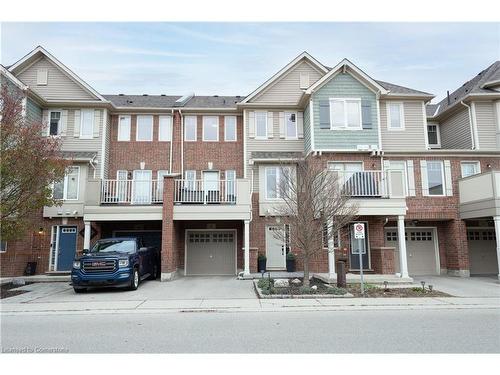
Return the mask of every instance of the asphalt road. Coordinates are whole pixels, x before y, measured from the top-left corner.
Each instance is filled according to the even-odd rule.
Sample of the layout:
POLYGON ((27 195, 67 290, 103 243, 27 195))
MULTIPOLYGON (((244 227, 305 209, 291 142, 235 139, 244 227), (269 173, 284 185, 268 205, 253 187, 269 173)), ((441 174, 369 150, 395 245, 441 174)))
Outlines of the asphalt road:
POLYGON ((90 314, 18 315, 1 315, 1 348, 4 353, 15 349, 39 351, 46 348, 78 353, 144 353, 287 353, 291 352, 304 353, 324 352, 329 353, 378 353, 382 352, 425 353, 500 352, 500 309, 451 309, 447 310, 386 310, 352 311, 258 312, 197 312, 90 314))

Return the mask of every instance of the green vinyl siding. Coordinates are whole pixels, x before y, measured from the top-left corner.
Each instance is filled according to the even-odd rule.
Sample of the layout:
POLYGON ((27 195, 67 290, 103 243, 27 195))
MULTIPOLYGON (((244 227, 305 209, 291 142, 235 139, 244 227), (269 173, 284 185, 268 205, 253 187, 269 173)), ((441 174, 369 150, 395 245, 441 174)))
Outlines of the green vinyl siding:
POLYGON ((378 145, 378 130, 377 107, 377 101, 375 93, 369 89, 350 74, 346 73, 339 73, 312 95, 313 102, 314 134, 314 150, 328 150, 357 149, 358 145, 378 145), (359 130, 340 130, 320 129, 319 108, 320 101, 327 101, 331 98, 360 98, 363 100, 370 101, 371 105, 372 128, 359 130))
POLYGON ((31 122, 42 122, 42 109, 33 101, 29 98, 27 98, 26 108, 26 112, 27 120, 31 122))
POLYGON ((303 124, 304 144, 304 148, 305 154, 308 154, 311 149, 311 143, 310 112, 310 105, 308 104, 304 110, 303 115, 303 124))

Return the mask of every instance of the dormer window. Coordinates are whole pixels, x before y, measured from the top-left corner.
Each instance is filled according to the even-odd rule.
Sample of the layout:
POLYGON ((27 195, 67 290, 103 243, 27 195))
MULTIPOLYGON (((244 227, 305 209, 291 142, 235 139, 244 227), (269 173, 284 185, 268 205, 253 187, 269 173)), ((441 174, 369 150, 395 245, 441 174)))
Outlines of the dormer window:
POLYGON ((439 125, 435 124, 431 124, 427 125, 427 131, 428 143, 429 147, 434 148, 440 148, 440 140, 439 125))

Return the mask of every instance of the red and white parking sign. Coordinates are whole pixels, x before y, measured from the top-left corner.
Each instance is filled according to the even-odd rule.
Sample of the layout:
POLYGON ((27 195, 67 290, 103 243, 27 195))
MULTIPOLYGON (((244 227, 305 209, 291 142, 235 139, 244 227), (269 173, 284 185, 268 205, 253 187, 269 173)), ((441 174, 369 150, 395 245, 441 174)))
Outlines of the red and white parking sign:
POLYGON ((364 239, 365 237, 365 224, 363 223, 355 223, 354 226, 354 238, 357 239, 364 239))

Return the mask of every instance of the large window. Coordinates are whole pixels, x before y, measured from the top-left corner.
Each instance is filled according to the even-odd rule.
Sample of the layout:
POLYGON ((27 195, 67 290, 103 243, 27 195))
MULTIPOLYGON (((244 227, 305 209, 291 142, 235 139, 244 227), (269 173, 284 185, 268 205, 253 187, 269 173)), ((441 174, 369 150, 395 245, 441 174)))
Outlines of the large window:
POLYGON ((118 130, 118 135, 117 140, 120 141, 130 141, 131 121, 131 117, 129 116, 121 116, 119 117, 118 130))
POLYGON ((50 113, 49 126, 49 135, 53 135, 53 136, 61 134, 60 133, 61 112, 62 111, 51 111, 50 113))
POLYGON ((347 129, 354 130, 361 129, 361 99, 354 98, 350 99, 330 98, 330 113, 331 129, 347 129))
POLYGON ((480 173, 480 163, 476 161, 468 161, 466 162, 461 162, 461 170, 462 178, 463 178, 474 175, 480 173))
POLYGON ((297 117, 296 113, 292 112, 285 112, 285 124, 286 138, 289 139, 296 139, 297 137, 297 117))
POLYGON ((281 184, 285 183, 290 177, 292 170, 290 167, 265 167, 265 183, 266 199, 278 199, 282 198, 281 184))
POLYGON ((92 138, 93 136, 94 120, 94 110, 92 109, 85 109, 81 110, 81 119, 80 134, 80 138, 92 138))
POLYGON ((256 138, 261 138, 263 139, 267 138, 267 112, 256 112, 255 115, 256 136, 256 138))
POLYGON ((403 103, 395 102, 387 102, 387 125, 389 130, 404 130, 404 120, 403 103))
POLYGON ((53 199, 70 200, 78 200, 79 184, 80 168, 77 166, 70 166, 67 170, 65 177, 60 181, 54 183, 53 188, 53 199))
POLYGON ((427 127, 428 142, 429 146, 434 147, 440 147, 439 126, 436 124, 429 124, 427 127))
POLYGON ((427 174, 429 195, 436 196, 443 196, 445 192, 444 188, 445 186, 444 180, 444 176, 443 163, 440 161, 427 161, 427 174))
POLYGON ((218 141, 219 139, 219 130, 218 117, 216 116, 203 116, 203 141, 218 141))
POLYGON ((159 119, 159 141, 171 141, 172 127, 172 117, 170 116, 160 116, 159 119))
POLYGON ((197 139, 197 117, 195 116, 186 116, 184 119, 184 140, 187 141, 196 141, 197 139))
POLYGON ((153 139, 153 117, 150 115, 140 115, 138 116, 137 117, 137 123, 136 140, 139 141, 152 141, 153 139))
POLYGON ((225 139, 225 141, 236 141, 237 139, 237 133, 236 116, 225 116, 224 119, 225 139))

